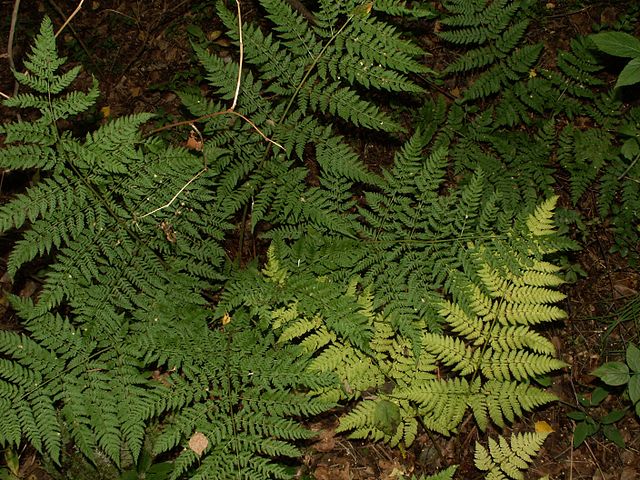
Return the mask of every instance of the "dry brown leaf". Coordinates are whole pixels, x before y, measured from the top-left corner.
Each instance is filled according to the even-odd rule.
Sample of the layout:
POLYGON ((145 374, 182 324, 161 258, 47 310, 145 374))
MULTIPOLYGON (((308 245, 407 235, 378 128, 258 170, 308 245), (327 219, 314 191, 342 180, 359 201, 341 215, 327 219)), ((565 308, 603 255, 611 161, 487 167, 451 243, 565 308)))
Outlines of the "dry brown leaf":
POLYGON ((198 137, 197 137, 195 132, 191 131, 189 134, 189 137, 186 143, 186 148, 191 150, 202 151, 203 143, 198 137))
POLYGON ((322 452, 328 452, 332 451, 335 447, 336 443, 335 435, 335 431, 331 430, 321 430, 318 436, 318 441, 311 446, 315 451, 322 452))
POLYGON ((203 434, 199 432, 195 432, 189 441, 189 447, 196 455, 200 456, 205 451, 208 446, 209 442, 207 437, 203 434))
POLYGON ((624 467, 622 471, 620 476, 620 480, 634 480, 638 478, 638 473, 636 469, 632 467, 624 467))
POLYGON ((315 469, 314 474, 314 478, 317 480, 351 480, 352 474, 351 476, 350 466, 348 462, 343 463, 345 464, 328 466, 326 465, 320 465, 315 469))
POLYGON ((638 292, 634 289, 622 283, 617 283, 613 285, 614 293, 614 298, 620 298, 631 297, 636 296, 638 292))
POLYGON ((161 221, 160 227, 164 233, 165 234, 165 238, 171 243, 176 243, 177 239, 177 237, 173 228, 172 225, 167 222, 163 221, 162 223, 161 221))
POLYGON ((538 433, 551 433, 555 431, 551 425, 547 422, 543 420, 535 422, 535 432, 538 433))

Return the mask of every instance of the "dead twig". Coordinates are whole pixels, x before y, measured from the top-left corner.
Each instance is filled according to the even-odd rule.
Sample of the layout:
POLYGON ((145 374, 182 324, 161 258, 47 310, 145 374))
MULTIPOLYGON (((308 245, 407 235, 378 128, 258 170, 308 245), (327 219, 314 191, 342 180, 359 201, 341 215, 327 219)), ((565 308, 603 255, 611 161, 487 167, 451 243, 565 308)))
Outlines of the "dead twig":
POLYGON ((243 66, 244 48, 243 38, 241 10, 239 0, 236 0, 238 21, 239 39, 239 59, 238 74, 234 96, 232 104, 229 110, 234 111, 236 106, 240 91, 242 70, 243 66))
POLYGON ((185 184, 172 198, 169 202, 137 218, 142 219, 155 213, 171 206, 179 196, 186 188, 208 170, 206 167, 201 170, 187 182, 185 184))
POLYGON ((155 129, 148 132, 147 135, 151 135, 163 131, 171 129, 178 126, 187 125, 192 125, 195 123, 200 122, 206 119, 222 115, 234 115, 244 120, 266 141, 278 147, 283 150, 286 150, 281 144, 271 139, 261 131, 257 125, 244 115, 229 108, 229 109, 204 115, 195 119, 181 121, 172 123, 155 129))
MULTIPOLYGON (((10 26, 7 49, 8 58, 9 66, 12 72, 16 71, 13 55, 13 45, 14 41, 15 31, 20 4, 20 0, 14 0, 14 3, 11 18, 10 26)), ((14 83, 13 96, 17 95, 19 88, 19 84, 16 79, 14 83)))
POLYGON ((632 168, 633 168, 640 158, 640 154, 638 154, 625 170, 617 179, 619 181, 623 179, 632 168))
POLYGON ((48 0, 48 2, 54 9, 62 19, 69 28, 73 36, 85 53, 91 64, 100 74, 101 70, 99 66, 96 62, 92 53, 72 25, 68 24, 66 15, 60 6, 53 0, 48 0))
POLYGON ((80 1, 77 7, 58 30, 53 37, 57 38, 60 34, 66 27, 77 14, 80 11, 85 0, 80 0, 80 1))

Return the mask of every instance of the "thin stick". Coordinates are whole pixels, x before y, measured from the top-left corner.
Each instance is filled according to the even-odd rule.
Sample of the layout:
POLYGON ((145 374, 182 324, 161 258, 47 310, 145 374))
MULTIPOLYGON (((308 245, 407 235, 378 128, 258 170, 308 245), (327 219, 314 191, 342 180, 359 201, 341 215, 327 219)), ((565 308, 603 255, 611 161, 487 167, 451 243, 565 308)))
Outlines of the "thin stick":
POLYGON ((247 122, 250 126, 254 128, 259 135, 263 137, 266 141, 278 147, 284 151, 287 151, 281 144, 271 139, 264 134, 249 118, 235 111, 230 110, 224 113, 226 113, 238 116, 247 122))
POLYGON ((266 136, 253 122, 241 113, 229 109, 227 110, 210 113, 194 119, 176 122, 147 132, 147 135, 150 135, 179 126, 186 125, 192 125, 197 122, 210 118, 226 114, 238 116, 247 122, 261 136, 268 142, 284 150, 286 149, 282 145, 266 136))
POLYGON ((64 23, 58 30, 55 34, 54 36, 56 39, 59 35, 81 9, 83 4, 85 0, 80 0, 79 4, 73 12, 67 19, 64 23))
POLYGON ((172 198, 169 202, 137 218, 142 219, 166 208, 170 207, 184 190, 192 183, 203 174, 207 171, 207 168, 203 168, 203 169, 190 179, 172 198))
POLYGON ((235 110, 240 91, 242 70, 243 66, 244 48, 243 40, 242 21, 241 11, 240 4, 239 0, 236 0, 238 21, 239 41, 239 55, 238 76, 233 101, 231 107, 228 109, 231 111, 235 110))
POLYGON ((633 168, 640 158, 640 154, 638 154, 628 167, 625 170, 617 179, 619 181, 626 176, 627 173, 633 168))
POLYGON ((0 96, 6 99, 9 99, 12 98, 8 95, 1 91, 0 92, 0 96))
MULTIPOLYGON (((69 25, 69 30, 70 28, 72 34, 85 53, 90 63, 95 69, 99 73, 101 73, 101 68, 96 62, 95 58, 93 54, 77 32, 74 28, 73 25, 69 25)), ((62 20, 66 20, 67 16, 60 6, 53 0, 47 0, 48 2, 54 9, 58 14, 62 20)))
MULTIPOLYGON (((14 0, 14 4, 11 19, 7 50, 9 65, 11 71, 15 71, 15 65, 13 57, 13 47, 15 31, 20 4, 20 0, 14 0)), ((19 88, 19 84, 16 80, 14 84, 13 96, 17 95, 19 88)))

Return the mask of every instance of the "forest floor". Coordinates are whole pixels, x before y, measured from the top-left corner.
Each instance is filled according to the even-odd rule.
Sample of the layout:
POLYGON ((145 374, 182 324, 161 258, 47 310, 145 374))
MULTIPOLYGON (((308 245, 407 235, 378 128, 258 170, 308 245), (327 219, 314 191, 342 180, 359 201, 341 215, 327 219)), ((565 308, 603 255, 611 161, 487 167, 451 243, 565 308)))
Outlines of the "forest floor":
MULTIPOLYGON (((584 248, 570 260, 587 274, 566 287, 568 319, 548 332, 562 359, 572 366, 553 378, 551 389, 562 401, 527 416, 513 426, 514 430, 532 431, 535 422, 546 421, 554 431, 545 442, 542 454, 527 474, 532 479, 547 475, 554 479, 630 480, 640 478, 640 425, 636 416, 629 412, 616 425, 627 446, 620 448, 600 434, 590 436, 578 449, 572 446, 574 423, 566 414, 576 409, 580 395, 589 395, 598 382, 589 372, 606 361, 620 359, 628 338, 638 338, 640 325, 640 270, 631 267, 625 258, 609 253, 613 240, 606 224, 595 222, 595 199, 588 194, 580 207, 587 229, 581 241, 584 248)), ((110 116, 115 117, 146 111, 157 113, 159 123, 166 124, 183 118, 180 100, 174 92, 186 86, 197 86, 207 92, 189 42, 204 36, 222 56, 236 55, 213 14, 213 1, 119 0, 92 0, 86 3, 60 37, 61 52, 73 61, 85 65, 83 81, 89 84, 91 74, 99 80, 102 95, 93 117, 85 119, 88 125, 110 116)), ((381 444, 351 440, 335 434, 337 413, 309 426, 322 433, 308 448, 301 477, 329 480, 397 479, 404 475, 428 473, 452 464, 460 464, 459 479, 482 478, 474 469, 471 454, 479 432, 473 422, 465 422, 456 436, 448 438, 422 433, 409 451, 393 449, 381 444)), ((574 35, 590 33, 591 25, 618 16, 625 2, 604 2, 592 4, 559 1, 533 30, 550 48, 565 47, 574 35)), ((17 20, 14 56, 18 65, 44 15, 49 15, 59 28, 78 2, 33 0, 23 3, 17 20)), ((449 63, 452 55, 435 35, 436 21, 422 23, 415 37, 433 55, 428 58, 429 66, 437 70, 449 63)), ((390 164, 394 148, 364 135, 358 147, 369 166, 376 168, 390 164)), ((0 282, 4 290, 31 297, 39 286, 27 274, 13 284, 0 270, 0 282)), ((616 409, 626 407, 619 395, 611 395, 599 406, 588 411, 596 420, 616 409)), ((47 479, 34 454, 27 452, 23 457, 24 478, 47 479)), ((1 174, 0 201, 23 186, 30 180, 1 174)), ((0 91, 11 95, 14 85, 5 54, 0 60, 0 91)), ((5 12, 0 21, 0 37, 5 45, 8 37, 9 17, 14 1, 0 0, 0 11, 5 12)), ((17 322, 3 302, 0 306, 0 328, 17 328, 17 322)), ((261 13, 250 1, 244 1, 242 6, 245 19, 257 18, 261 13)), ((6 262, 9 246, 7 240, 0 240, 1 270, 6 262)), ((446 96, 457 97, 460 87, 453 81, 444 86, 446 96)), ((14 113, 0 107, 1 121, 14 120, 14 113)), ((568 198, 567 192, 560 191, 561 198, 568 198)))

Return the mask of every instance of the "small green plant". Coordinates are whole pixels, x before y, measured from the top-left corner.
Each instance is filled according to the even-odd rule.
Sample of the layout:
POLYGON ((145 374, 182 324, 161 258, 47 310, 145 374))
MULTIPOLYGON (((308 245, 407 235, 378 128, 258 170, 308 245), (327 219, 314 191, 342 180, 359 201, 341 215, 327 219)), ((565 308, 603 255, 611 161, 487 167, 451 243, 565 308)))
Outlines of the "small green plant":
POLYGON ((640 350, 635 344, 630 344, 627 348, 625 356, 625 362, 617 361, 608 362, 602 365, 591 373, 598 377, 606 384, 613 387, 619 387, 626 386, 625 390, 633 406, 637 415, 640 416, 640 350))
POLYGON ((595 45, 597 49, 609 55, 630 59, 619 75, 616 83, 615 88, 632 85, 640 82, 640 39, 624 32, 603 32, 592 35, 589 37, 595 45))
POLYGON ((566 415, 576 422, 573 438, 573 444, 577 449, 589 437, 594 436, 601 431, 605 437, 619 447, 624 448, 625 444, 620 432, 615 424, 624 417, 626 410, 613 410, 602 417, 598 416, 594 413, 595 409, 600 406, 610 393, 606 388, 598 387, 589 395, 580 395, 578 399, 580 406, 580 410, 571 411, 566 415))

